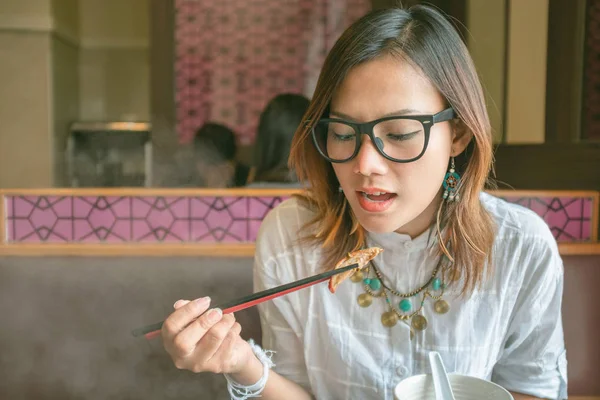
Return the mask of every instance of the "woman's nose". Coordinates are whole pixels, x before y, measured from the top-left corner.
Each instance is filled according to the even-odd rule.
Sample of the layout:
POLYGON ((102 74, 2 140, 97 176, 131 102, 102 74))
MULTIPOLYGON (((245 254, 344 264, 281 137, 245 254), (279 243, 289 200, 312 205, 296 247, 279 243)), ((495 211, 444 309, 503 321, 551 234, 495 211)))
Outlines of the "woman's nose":
POLYGON ((355 161, 354 172, 365 176, 369 176, 373 174, 382 175, 386 173, 388 169, 387 160, 379 153, 374 144, 369 137, 365 135, 360 147, 359 152, 354 160, 355 161))

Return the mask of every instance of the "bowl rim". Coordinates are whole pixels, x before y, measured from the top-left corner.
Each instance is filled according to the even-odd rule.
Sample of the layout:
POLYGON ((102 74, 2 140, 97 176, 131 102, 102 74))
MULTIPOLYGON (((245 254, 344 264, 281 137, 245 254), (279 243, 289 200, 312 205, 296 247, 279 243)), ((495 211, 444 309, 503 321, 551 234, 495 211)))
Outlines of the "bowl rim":
MULTIPOLYGON (((507 389, 503 387, 492 381, 473 376, 457 373, 448 373, 449 378, 455 376, 474 380, 478 381, 482 381, 495 387, 499 389, 509 396, 509 398, 514 400, 514 398, 507 389)), ((408 377, 399 382, 394 388, 394 394, 395 398, 399 398, 397 392, 399 386, 405 381, 414 378, 422 378, 433 375, 430 372, 429 374, 419 374, 408 377)))

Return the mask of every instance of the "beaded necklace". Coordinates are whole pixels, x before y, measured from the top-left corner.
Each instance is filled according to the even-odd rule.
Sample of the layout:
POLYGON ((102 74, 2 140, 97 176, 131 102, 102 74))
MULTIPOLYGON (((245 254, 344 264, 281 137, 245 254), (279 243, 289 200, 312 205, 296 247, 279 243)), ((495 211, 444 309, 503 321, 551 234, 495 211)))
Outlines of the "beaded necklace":
POLYGON ((430 277, 424 285, 410 293, 402 293, 393 289, 384 282, 383 276, 373 260, 371 260, 370 265, 352 275, 351 280, 356 283, 362 283, 365 291, 357 297, 357 301, 360 306, 365 308, 370 306, 374 297, 384 297, 389 310, 383 313, 381 319, 382 324, 387 327, 394 327, 399 320, 405 322, 410 328, 410 339, 414 339, 414 331, 422 331, 427 328, 428 322, 422 312, 425 302, 428 297, 435 300, 434 311, 439 314, 445 314, 450 308, 448 302, 442 299, 446 287, 445 280, 445 273, 451 263, 446 256, 442 255, 430 277), (413 312, 413 303, 410 299, 422 293, 418 307, 413 312), (396 307, 392 300, 392 296, 403 298, 396 307), (372 270, 374 276, 370 275, 372 270), (446 266, 443 265, 446 260, 446 266))

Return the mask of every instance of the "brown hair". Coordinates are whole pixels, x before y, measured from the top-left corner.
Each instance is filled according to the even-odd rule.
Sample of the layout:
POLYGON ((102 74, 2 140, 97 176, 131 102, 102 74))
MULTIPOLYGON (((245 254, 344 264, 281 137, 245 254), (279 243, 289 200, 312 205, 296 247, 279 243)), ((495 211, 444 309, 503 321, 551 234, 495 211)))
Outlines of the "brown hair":
POLYGON ((278 95, 271 99, 261 114, 259 121, 255 146, 255 164, 256 168, 254 180, 260 182, 287 182, 296 180, 294 174, 289 171, 287 162, 294 133, 302 121, 303 116, 307 110, 310 100, 303 95, 291 93, 285 93, 278 95))
POLYGON ((365 245, 366 233, 355 217, 343 193, 338 192, 339 184, 332 167, 318 152, 312 141, 311 130, 318 119, 328 115, 331 97, 351 68, 382 56, 390 55, 418 67, 454 109, 463 128, 473 136, 466 151, 457 158, 457 171, 461 176, 459 191, 461 200, 454 202, 441 202, 436 223, 440 254, 445 254, 453 263, 450 274, 450 280, 464 279, 463 294, 472 291, 485 277, 484 264, 490 261, 495 232, 493 220, 481 204, 479 195, 488 180, 493 158, 491 129, 481 85, 471 58, 466 47, 452 24, 438 11, 430 7, 418 5, 407 9, 396 8, 374 11, 361 18, 346 30, 335 44, 325 61, 310 105, 305 115, 306 124, 300 127, 294 137, 289 163, 295 169, 300 180, 308 182, 311 190, 300 196, 317 214, 304 228, 313 232, 300 239, 304 242, 323 246, 325 265, 334 265, 350 251, 359 249, 365 245))

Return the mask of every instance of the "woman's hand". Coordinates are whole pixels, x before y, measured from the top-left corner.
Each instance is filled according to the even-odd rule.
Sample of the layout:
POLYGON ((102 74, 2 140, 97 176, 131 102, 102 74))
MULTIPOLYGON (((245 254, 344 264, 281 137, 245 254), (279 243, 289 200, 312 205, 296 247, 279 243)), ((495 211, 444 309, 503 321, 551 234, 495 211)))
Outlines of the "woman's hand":
MULTIPOLYGON (((244 385, 256 384, 263 375, 263 365, 254 354, 249 344, 240 337, 241 326, 236 322, 232 314, 222 315, 221 311, 214 309, 207 312, 210 302, 210 298, 203 298, 192 301, 182 300, 177 301, 174 306, 175 310, 165 321, 161 330, 164 346, 178 368, 199 372, 229 373, 236 383, 244 385)), ((276 400, 280 399, 293 400, 307 400, 312 399, 311 395, 299 385, 271 371, 265 387, 261 395, 264 400, 276 400)))
POLYGON ((249 344, 240 337, 241 327, 232 314, 223 315, 220 309, 213 309, 205 313, 210 304, 210 298, 206 297, 192 301, 180 300, 174 304, 175 311, 165 320, 162 330, 163 345, 171 357, 176 367, 180 369, 186 369, 197 373, 202 372, 237 374, 242 372, 256 358, 249 344))

